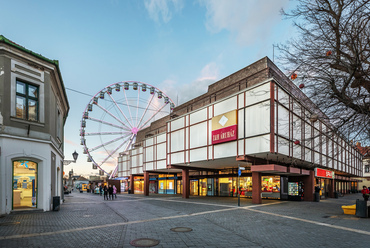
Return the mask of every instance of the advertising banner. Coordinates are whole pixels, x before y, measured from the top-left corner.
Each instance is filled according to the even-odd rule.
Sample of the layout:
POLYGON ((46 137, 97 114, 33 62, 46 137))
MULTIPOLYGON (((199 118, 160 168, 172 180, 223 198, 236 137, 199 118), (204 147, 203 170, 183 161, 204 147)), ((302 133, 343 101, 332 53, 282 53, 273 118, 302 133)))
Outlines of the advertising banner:
POLYGON ((327 170, 319 168, 315 168, 315 177, 319 177, 333 179, 335 178, 335 173, 332 171, 327 170))
POLYGON ((235 140, 237 139, 237 110, 233 110, 233 111, 228 112, 218 116, 213 117, 212 120, 212 144, 217 144, 235 140))

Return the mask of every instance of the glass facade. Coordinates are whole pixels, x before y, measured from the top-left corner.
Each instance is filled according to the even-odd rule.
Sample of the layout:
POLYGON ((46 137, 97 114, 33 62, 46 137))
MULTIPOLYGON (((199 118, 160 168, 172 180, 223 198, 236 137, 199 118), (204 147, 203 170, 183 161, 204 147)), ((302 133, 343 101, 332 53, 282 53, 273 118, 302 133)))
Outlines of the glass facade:
POLYGON ((37 207, 37 163, 30 161, 23 160, 13 161, 13 209, 22 208, 28 208, 37 207))
POLYGON ((142 177, 135 177, 134 182, 134 193, 136 193, 143 194, 144 192, 144 182, 142 177))

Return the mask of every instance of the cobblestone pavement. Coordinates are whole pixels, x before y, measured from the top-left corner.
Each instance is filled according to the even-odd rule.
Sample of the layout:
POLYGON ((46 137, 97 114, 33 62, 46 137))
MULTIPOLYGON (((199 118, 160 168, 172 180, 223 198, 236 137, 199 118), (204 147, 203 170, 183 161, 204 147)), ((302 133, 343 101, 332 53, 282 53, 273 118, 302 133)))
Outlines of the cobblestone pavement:
POLYGON ((135 245, 147 245, 151 243, 140 243, 138 239, 156 239, 159 243, 154 247, 357 247, 370 247, 370 218, 359 218, 353 215, 344 215, 341 206, 355 204, 356 199, 362 199, 361 194, 353 194, 335 199, 322 200, 318 202, 303 202, 268 200, 263 200, 263 204, 256 205, 251 203, 251 199, 241 199, 241 206, 237 207, 237 198, 219 197, 192 197, 184 199, 176 195, 149 195, 151 196, 121 194, 114 200, 104 201, 102 196, 86 193, 75 193, 65 196, 65 200, 59 211, 43 212, 36 211, 11 213, 0 218, 0 248, 45 247, 84 247, 133 247, 130 242, 135 245), (170 229, 178 227, 192 228, 190 232, 175 232, 170 229))

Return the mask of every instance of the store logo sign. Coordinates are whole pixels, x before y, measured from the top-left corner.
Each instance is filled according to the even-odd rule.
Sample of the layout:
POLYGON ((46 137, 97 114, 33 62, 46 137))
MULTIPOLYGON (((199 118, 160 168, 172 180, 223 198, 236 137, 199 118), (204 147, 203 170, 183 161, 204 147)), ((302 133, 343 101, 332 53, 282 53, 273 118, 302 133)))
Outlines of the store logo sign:
POLYGON ((332 171, 322 169, 318 168, 315 168, 315 176, 318 177, 333 179, 335 178, 335 173, 332 171))
POLYGON ((237 139, 237 110, 234 110, 212 118, 212 144, 217 144, 235 140, 237 139))

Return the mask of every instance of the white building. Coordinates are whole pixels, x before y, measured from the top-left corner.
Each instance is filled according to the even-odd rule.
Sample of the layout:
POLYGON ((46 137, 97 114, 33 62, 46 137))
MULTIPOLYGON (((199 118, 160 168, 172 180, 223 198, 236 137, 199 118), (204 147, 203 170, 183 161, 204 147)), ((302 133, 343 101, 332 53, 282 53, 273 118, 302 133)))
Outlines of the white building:
POLYGON ((58 61, 48 59, 25 48, 11 41, 0 35, 0 214, 7 214, 14 210, 39 209, 45 211, 51 210, 54 196, 62 197, 63 158, 64 125, 69 110, 69 106, 58 63, 58 61))
POLYGON ((334 133, 330 124, 326 120, 325 116, 298 87, 293 83, 266 57, 241 70, 209 86, 207 93, 175 108, 171 115, 156 122, 139 134, 134 149, 119 158, 119 177, 130 177, 130 188, 132 193, 153 193, 182 194, 186 199, 189 195, 234 196, 239 187, 242 196, 251 197, 254 203, 261 203, 261 197, 313 201, 315 186, 321 186, 321 198, 334 197, 336 190, 346 194, 358 186, 353 177, 362 176, 362 163, 359 151, 338 134, 334 133), (238 182, 238 166, 244 167, 238 182))

